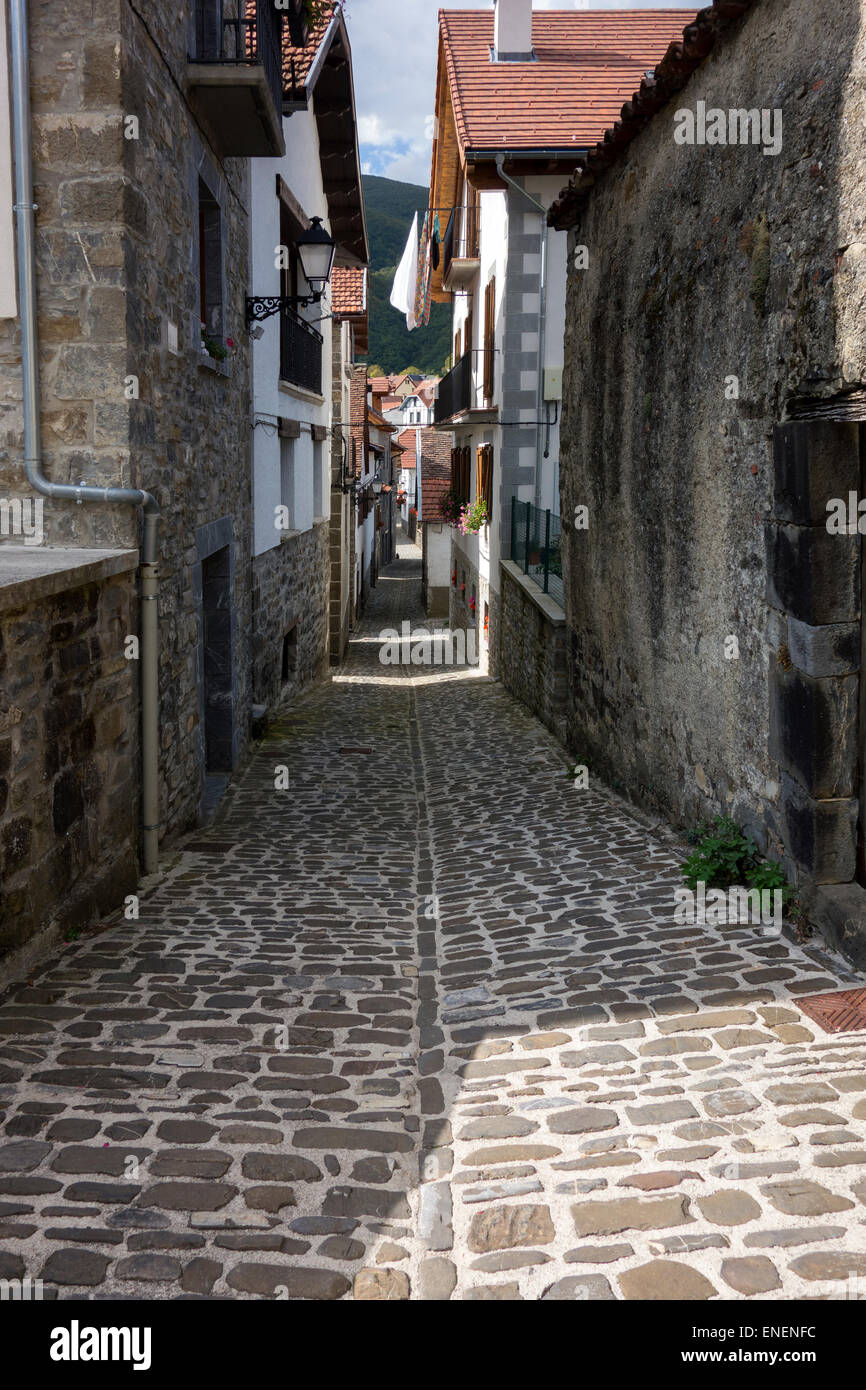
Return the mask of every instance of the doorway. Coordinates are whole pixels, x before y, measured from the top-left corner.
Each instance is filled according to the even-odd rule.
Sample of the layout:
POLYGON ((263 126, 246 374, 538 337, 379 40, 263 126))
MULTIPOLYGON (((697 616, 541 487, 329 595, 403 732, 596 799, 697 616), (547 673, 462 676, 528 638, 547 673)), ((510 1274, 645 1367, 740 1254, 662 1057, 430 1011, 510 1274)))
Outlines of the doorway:
POLYGON ((205 775, 231 772, 233 765, 233 717, 230 558, 229 546, 225 546, 202 560, 203 684, 205 761, 205 775))

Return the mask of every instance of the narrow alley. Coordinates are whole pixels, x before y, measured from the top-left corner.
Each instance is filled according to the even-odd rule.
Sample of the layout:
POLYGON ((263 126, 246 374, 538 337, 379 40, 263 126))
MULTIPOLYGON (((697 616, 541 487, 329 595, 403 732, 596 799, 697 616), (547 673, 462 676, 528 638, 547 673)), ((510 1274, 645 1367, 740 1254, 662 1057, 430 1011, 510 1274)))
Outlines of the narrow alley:
POLYGON ((499 686, 471 669, 381 666, 379 632, 406 619, 422 623, 418 551, 401 540, 400 557, 381 575, 341 672, 286 709, 227 796, 214 824, 188 839, 138 916, 74 944, 7 996, 1 1008, 0 1276, 42 1278, 45 1298, 667 1299, 845 1297, 852 1276, 864 1275, 866 1034, 828 1036, 800 1012, 798 997, 858 983, 856 975, 818 946, 762 936, 759 928, 675 927, 672 904, 682 854, 671 838, 658 838, 600 786, 574 787, 560 745, 499 686))

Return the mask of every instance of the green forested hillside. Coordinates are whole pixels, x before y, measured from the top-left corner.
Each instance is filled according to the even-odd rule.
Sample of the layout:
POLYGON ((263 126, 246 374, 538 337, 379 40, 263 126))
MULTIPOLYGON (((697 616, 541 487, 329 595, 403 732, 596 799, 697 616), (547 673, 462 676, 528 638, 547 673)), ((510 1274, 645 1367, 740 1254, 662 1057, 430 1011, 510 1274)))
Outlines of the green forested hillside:
POLYGON ((364 177, 363 184, 371 257, 370 294, 370 362, 381 366, 386 373, 396 373, 412 365, 432 375, 441 375, 446 368, 451 348, 451 326, 452 314, 450 305, 433 303, 429 325, 410 331, 406 328, 405 317, 390 305, 389 298, 394 275, 405 246, 415 211, 423 212, 427 207, 428 191, 423 187, 369 175, 364 177))

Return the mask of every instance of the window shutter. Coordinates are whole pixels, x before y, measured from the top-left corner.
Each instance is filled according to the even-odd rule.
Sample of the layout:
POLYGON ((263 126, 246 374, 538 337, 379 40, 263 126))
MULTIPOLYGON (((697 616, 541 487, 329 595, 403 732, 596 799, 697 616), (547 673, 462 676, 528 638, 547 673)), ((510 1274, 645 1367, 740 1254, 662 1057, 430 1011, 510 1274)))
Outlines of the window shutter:
POLYGON ((488 518, 492 513, 493 490, 492 484, 493 448, 489 443, 477 447, 476 466, 476 495, 478 500, 483 500, 486 504, 488 518))
POLYGON ((494 383, 495 306, 495 276, 489 281, 485 291, 484 352, 483 377, 483 388, 485 404, 491 404, 493 399, 494 383))

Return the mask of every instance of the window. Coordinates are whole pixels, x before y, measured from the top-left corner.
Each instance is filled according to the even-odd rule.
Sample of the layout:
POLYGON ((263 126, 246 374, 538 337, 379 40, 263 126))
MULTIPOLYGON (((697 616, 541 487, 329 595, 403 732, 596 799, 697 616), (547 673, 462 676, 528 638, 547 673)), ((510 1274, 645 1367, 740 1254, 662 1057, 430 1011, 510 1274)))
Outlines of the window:
POLYGON ((295 441, 291 438, 280 438, 280 504, 287 509, 290 528, 296 529, 296 512, 297 502, 295 484, 295 464, 294 451, 295 441))
POLYGON ((483 374, 483 389, 484 399, 486 406, 492 404, 494 391, 494 356, 495 334, 495 277, 491 277, 485 290, 483 374))
POLYGON ((314 514, 315 518, 322 518, 329 514, 324 442, 320 440, 313 440, 313 462, 314 514))
POLYGON ((468 501, 470 497, 470 450, 469 446, 455 448, 451 452, 451 487, 456 497, 463 501, 468 501))
POLYGON ((222 222, 220 206, 203 180, 199 179, 198 202, 199 263, 200 285, 200 319, 209 336, 221 339, 223 330, 222 222))
POLYGON ((286 264, 280 269, 280 291, 282 295, 296 298, 299 293, 300 261, 295 239, 298 234, 298 225, 284 201, 280 199, 280 244, 287 248, 286 264))
POLYGON ((477 496, 478 500, 482 500, 486 503, 488 519, 492 515, 493 493, 493 448, 492 443, 478 446, 476 458, 477 470, 476 476, 477 496))

